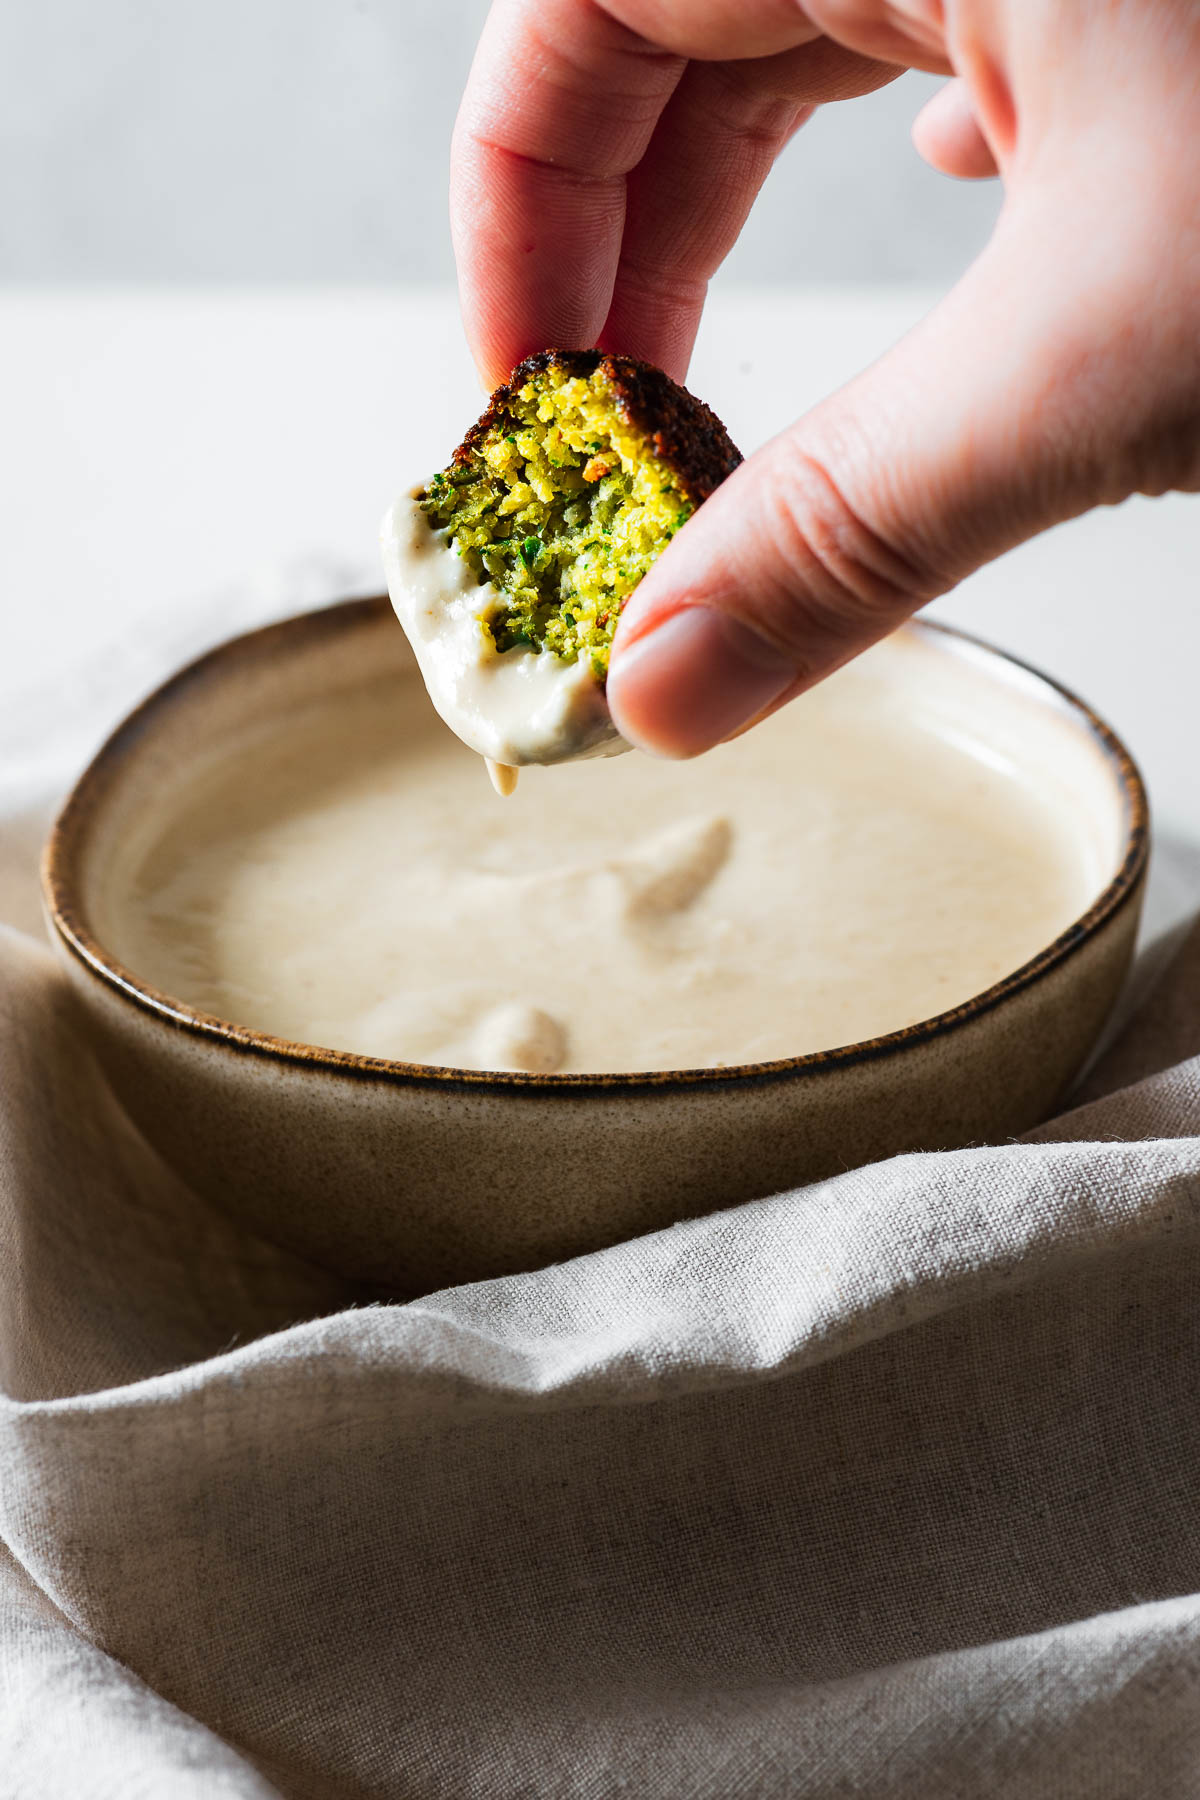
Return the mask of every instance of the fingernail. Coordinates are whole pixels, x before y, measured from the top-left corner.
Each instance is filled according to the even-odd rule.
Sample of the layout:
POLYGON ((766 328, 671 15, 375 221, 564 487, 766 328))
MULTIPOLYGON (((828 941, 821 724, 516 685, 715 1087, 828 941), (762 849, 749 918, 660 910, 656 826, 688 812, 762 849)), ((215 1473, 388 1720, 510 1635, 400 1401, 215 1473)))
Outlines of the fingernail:
POLYGON ((794 682, 796 669, 775 647, 744 624, 708 606, 687 606, 635 641, 614 662, 606 690, 616 726, 627 740, 650 753, 669 758, 686 758, 710 748, 755 718, 794 682))

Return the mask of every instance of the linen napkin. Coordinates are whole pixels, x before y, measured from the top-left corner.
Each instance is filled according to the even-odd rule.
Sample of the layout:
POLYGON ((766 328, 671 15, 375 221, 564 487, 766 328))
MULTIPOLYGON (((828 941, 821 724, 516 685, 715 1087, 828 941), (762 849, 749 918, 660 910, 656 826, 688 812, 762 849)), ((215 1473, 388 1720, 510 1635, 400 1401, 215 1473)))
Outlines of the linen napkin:
MULTIPOLYGON (((829 1797, 1192 1797, 1200 1788, 1200 1394, 1200 930, 1182 932, 1145 972, 1139 1002, 1066 1114, 1020 1141, 891 1160, 544 1269, 381 1306, 206 1208, 125 1119, 80 1033, 71 996, 37 933, 33 861, 53 786, 85 747, 42 728, 43 761, 15 752, 0 845, 0 1267, 0 1796, 30 1800, 300 1796, 321 1800, 829 1797)), ((1169 912, 1200 892, 1197 859, 1177 856, 1169 912)), ((119 698, 92 685, 97 718, 119 698)), ((161 641, 162 672, 182 646, 161 641)))

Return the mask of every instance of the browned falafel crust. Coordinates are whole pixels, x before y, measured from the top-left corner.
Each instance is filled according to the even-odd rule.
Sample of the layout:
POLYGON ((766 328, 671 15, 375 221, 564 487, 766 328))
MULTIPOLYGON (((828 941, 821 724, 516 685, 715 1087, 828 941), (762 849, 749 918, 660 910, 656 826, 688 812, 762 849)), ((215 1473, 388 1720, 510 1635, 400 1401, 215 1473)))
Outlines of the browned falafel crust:
POLYGON ((602 367, 624 420, 647 441, 648 448, 673 471, 680 487, 693 507, 699 506, 743 460, 720 418, 703 402, 653 364, 599 350, 548 349, 526 357, 491 395, 488 407, 453 454, 454 465, 466 466, 490 430, 504 430, 510 422, 512 404, 521 387, 535 375, 552 372, 587 379, 602 367))
POLYGON ((518 649, 546 652, 567 663, 586 657, 597 680, 605 682, 614 632, 629 596, 679 529, 742 459, 711 409, 653 366, 603 352, 547 350, 524 360, 491 398, 487 409, 458 448, 448 469, 434 475, 416 498, 431 524, 488 588, 478 616, 482 637, 499 654, 518 649))

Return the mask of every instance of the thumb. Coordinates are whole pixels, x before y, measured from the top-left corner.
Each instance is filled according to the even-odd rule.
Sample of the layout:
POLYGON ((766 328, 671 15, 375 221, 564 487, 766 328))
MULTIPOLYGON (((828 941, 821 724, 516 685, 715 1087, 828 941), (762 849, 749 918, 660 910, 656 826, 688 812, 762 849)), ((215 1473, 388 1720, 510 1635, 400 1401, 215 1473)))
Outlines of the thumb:
POLYGON ((1133 491, 1153 388, 1146 360, 1161 361, 1163 346, 1138 342, 1155 310, 1127 291, 1130 244, 1098 254, 1085 229, 1078 255, 1065 251, 1052 219, 1002 222, 991 244, 947 300, 877 364, 746 461, 702 506, 644 579, 628 603, 615 640, 607 693, 614 720, 627 740, 660 756, 687 757, 711 747, 829 674, 984 562, 1052 523, 1133 491), (1069 295, 1064 293, 1063 267, 1072 267, 1069 295))

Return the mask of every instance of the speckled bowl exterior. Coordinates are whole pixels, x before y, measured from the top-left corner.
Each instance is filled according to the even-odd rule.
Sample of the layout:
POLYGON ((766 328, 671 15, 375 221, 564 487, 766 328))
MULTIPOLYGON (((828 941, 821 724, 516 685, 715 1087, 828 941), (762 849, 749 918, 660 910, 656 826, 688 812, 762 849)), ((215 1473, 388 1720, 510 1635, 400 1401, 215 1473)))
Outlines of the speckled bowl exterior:
POLYGON ((946 654, 986 659, 1000 681, 1013 672, 1094 749, 1122 844, 1119 866, 1086 914, 1033 960, 964 1006, 879 1040, 770 1064, 621 1076, 492 1074, 391 1063, 281 1041, 196 1012, 122 968, 95 933, 89 889, 94 871, 121 854, 123 824, 144 792, 169 789, 209 735, 244 717, 279 713, 316 682, 349 691, 366 670, 407 667, 408 649, 384 598, 338 605, 235 639, 181 672, 137 709, 101 750, 68 799, 46 847, 43 875, 50 930, 113 1088, 147 1137, 196 1190, 276 1243, 400 1296, 541 1264, 901 1152, 999 1140, 1025 1130, 1053 1110, 1095 1044, 1123 981, 1133 950, 1149 848, 1146 797, 1134 763, 1107 727, 1070 694, 961 634, 923 622, 904 629, 935 636, 946 654))

